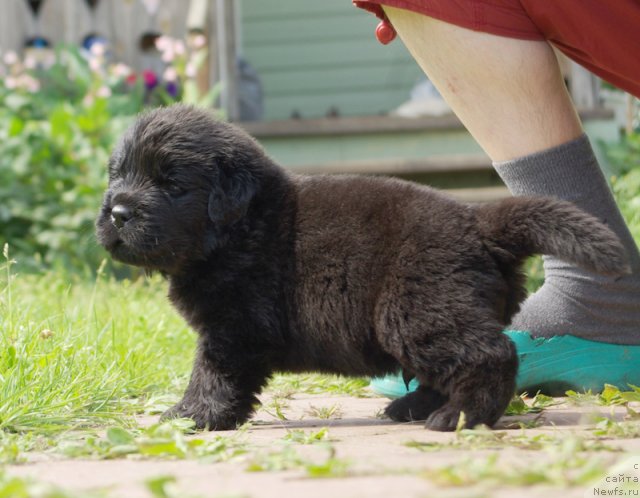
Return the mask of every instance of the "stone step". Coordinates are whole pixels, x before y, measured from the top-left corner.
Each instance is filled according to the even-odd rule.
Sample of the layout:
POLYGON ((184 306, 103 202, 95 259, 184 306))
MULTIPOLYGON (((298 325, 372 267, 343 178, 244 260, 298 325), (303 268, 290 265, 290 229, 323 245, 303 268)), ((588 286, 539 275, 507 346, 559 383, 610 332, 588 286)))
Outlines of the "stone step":
POLYGON ((499 187, 483 187, 475 188, 447 189, 443 191, 447 193, 459 200, 465 202, 487 202, 511 197, 510 193, 506 187, 497 186, 499 187))
POLYGON ((397 158, 371 159, 336 161, 332 161, 286 166, 297 173, 314 174, 324 173, 331 174, 343 173, 354 174, 374 174, 397 175, 464 172, 485 171, 492 170, 491 161, 487 156, 480 154, 460 154, 456 155, 433 156, 417 159, 397 158))

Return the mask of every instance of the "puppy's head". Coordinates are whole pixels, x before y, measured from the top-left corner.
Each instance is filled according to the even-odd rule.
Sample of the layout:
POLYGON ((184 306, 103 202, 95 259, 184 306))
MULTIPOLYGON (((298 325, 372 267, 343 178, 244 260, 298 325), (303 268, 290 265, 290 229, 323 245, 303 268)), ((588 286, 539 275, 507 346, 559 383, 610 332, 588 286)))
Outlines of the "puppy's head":
POLYGON ((190 107, 177 105, 152 111, 141 116, 125 134, 111 156, 109 166, 109 185, 96 223, 98 240, 117 260, 152 270, 174 273, 190 262, 204 259, 224 241, 227 232, 244 217, 259 184, 260 165, 264 156, 259 146, 247 135, 231 125, 216 121, 208 112, 190 107))

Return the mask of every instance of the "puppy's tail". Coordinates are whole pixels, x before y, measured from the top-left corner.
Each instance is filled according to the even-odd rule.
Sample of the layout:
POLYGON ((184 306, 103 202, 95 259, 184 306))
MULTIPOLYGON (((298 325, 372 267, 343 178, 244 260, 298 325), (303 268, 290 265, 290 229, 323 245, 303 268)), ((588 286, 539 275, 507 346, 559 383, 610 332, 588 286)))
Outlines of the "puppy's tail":
POLYGON ((542 197, 516 197, 478 206, 480 227, 485 236, 486 242, 496 257, 512 264, 534 254, 552 255, 569 262, 605 275, 619 276, 630 273, 626 251, 616 235, 600 221, 568 202, 542 197))

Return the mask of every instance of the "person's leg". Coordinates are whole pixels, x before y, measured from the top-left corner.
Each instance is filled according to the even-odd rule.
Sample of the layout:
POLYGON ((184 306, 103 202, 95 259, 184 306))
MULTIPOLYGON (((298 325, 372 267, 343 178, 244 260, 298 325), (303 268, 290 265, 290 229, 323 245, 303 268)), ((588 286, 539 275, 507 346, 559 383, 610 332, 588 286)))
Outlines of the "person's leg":
POLYGON ((620 236, 630 256, 634 275, 615 281, 586 272, 552 258, 545 258, 545 283, 541 290, 529 298, 513 321, 512 328, 529 331, 534 337, 548 337, 567 334, 594 341, 617 344, 640 344, 640 257, 636 246, 623 220, 597 163, 568 94, 552 49, 546 42, 511 39, 466 29, 409 11, 384 7, 387 16, 413 56, 456 114, 493 161, 498 172, 515 195, 549 195, 569 200, 603 220, 620 236))
POLYGON ((384 10, 407 48, 431 81, 437 88, 456 114, 493 161, 506 161, 556 146, 578 137, 583 133, 581 124, 569 97, 554 52, 546 42, 506 38, 467 29, 413 12, 384 6, 384 10))

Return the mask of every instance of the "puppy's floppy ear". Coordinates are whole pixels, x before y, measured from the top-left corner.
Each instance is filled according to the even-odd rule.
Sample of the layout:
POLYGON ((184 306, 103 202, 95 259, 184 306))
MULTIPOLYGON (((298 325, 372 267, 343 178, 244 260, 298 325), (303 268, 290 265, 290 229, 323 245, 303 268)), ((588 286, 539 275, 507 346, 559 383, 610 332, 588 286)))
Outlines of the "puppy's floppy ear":
POLYGON ((219 169, 219 177, 209 196, 208 205, 208 214, 210 219, 215 223, 222 226, 226 226, 232 224, 243 217, 246 213, 251 200, 256 192, 257 188, 257 184, 256 180, 250 172, 246 170, 238 170, 228 174, 219 169))

